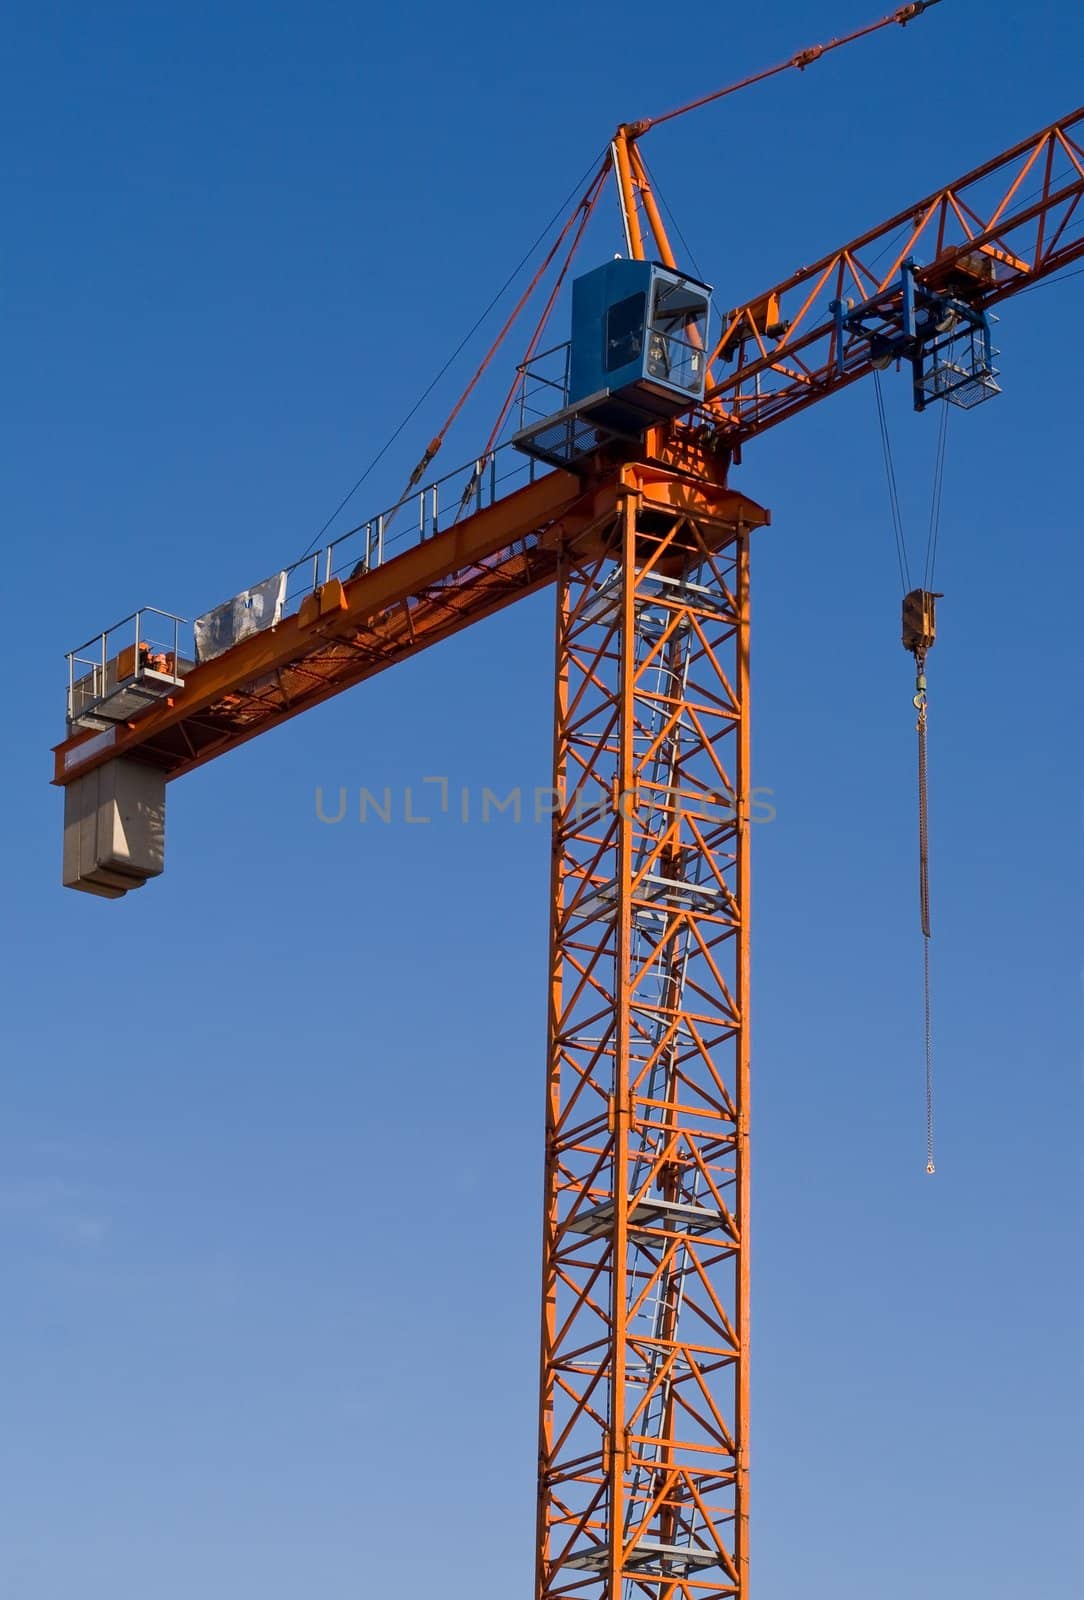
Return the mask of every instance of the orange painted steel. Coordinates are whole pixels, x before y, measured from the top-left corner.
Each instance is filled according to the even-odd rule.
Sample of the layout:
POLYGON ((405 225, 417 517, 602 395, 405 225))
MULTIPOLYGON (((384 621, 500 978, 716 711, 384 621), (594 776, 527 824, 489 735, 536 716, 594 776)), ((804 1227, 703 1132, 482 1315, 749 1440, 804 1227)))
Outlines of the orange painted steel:
MULTIPOLYGON (((665 266, 677 266, 637 142, 654 127, 683 116, 789 70, 803 71, 830 53, 895 25, 905 26, 941 0, 914 0, 893 12, 848 34, 801 50, 786 61, 701 96, 666 113, 617 126, 601 162, 559 235, 441 428, 427 448, 410 479, 407 490, 416 485, 441 446, 448 430, 533 294, 579 216, 585 221, 593 210, 609 173, 613 171, 628 253, 633 259, 646 259, 645 239, 638 208, 642 205, 659 259, 665 266)), ((527 358, 537 348, 561 281, 553 287, 530 341, 527 358)), ((564 278, 582 236, 581 225, 560 275, 564 278)), ((494 428, 496 434, 507 409, 506 405, 494 428)))
MULTIPOLYGON (((523 359, 528 361, 534 353, 543 334, 557 296, 574 258, 585 229, 603 190, 611 162, 608 155, 603 160, 493 341, 475 372, 416 466, 406 486, 404 497, 420 482, 426 470, 442 447, 447 434, 549 269, 571 233, 571 241, 523 359)), ((512 403, 513 386, 494 425, 482 456, 488 456, 512 403)))
POLYGON ((923 262, 916 278, 934 289, 953 284, 975 307, 988 308, 1084 257, 1084 112, 1081 108, 815 262, 728 313, 711 359, 722 375, 709 387, 708 400, 719 436, 734 447, 870 372, 869 341, 852 335, 839 352, 832 301, 864 301, 894 289, 903 263, 912 256, 923 262))
POLYGON ((541 314, 516 370, 516 374, 505 395, 503 403, 486 441, 482 454, 483 461, 496 446, 507 419, 512 410, 520 383, 520 375, 536 354, 586 229, 603 191, 608 170, 608 161, 604 160, 571 220, 578 218, 578 225, 544 303, 541 314))
POLYGON ((637 185, 630 157, 629 137, 624 127, 616 131, 611 147, 611 155, 616 176, 619 204, 630 258, 641 260, 645 258, 644 247, 637 202, 637 185))
POLYGON ((131 756, 164 769, 172 779, 472 623, 555 579, 557 537, 590 519, 597 495, 605 500, 606 486, 588 489, 573 475, 555 470, 376 568, 341 585, 342 604, 322 613, 317 605, 307 619, 305 607, 273 628, 243 640, 214 659, 191 670, 181 691, 120 728, 105 749, 98 734, 81 732, 55 748, 55 783, 66 783, 119 754, 131 756))
POLYGON ((536 1600, 642 1594, 675 1600, 747 1595, 748 1281, 748 551, 750 530, 768 514, 707 478, 667 494, 658 475, 635 465, 623 470, 615 507, 561 555, 559 579, 545 1227, 536 1600))
POLYGON ((655 243, 657 260, 663 265, 677 271, 677 262, 658 205, 643 158, 636 144, 632 143, 629 148, 630 163, 639 193, 655 243))
MULTIPOLYGON (((334 579, 276 627, 244 639, 212 660, 189 671, 182 689, 127 723, 118 724, 107 742, 100 733, 83 730, 54 747, 54 782, 62 785, 121 755, 164 769, 168 778, 178 777, 521 598, 555 582, 561 541, 576 536, 614 501, 616 478, 612 468, 586 482, 564 471, 552 471, 366 573, 341 583, 334 579)), ((693 448, 680 452, 683 474, 710 471, 710 463, 693 448)), ((659 467, 660 491, 680 499, 683 477, 659 467)))

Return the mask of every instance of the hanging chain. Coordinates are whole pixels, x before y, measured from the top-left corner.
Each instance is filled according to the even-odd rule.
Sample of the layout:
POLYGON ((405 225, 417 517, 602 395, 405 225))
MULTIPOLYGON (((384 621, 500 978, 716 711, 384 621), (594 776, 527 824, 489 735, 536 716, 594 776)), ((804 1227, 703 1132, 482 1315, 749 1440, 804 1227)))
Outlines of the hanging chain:
POLYGON ((916 678, 913 706, 917 712, 918 770, 919 892, 923 956, 924 1040, 927 1150, 926 1173, 934 1174, 933 1059, 931 977, 928 806, 926 656, 936 637, 935 605, 940 596, 933 588, 943 495, 949 407, 943 407, 937 440, 922 588, 911 589, 909 564, 886 409, 878 374, 874 372, 874 389, 898 566, 903 590, 902 643, 915 660, 916 678))
POLYGON ((930 942, 931 936, 929 879, 927 752, 927 701, 925 687, 924 654, 915 653, 918 675, 914 703, 917 708, 919 841, 919 890, 921 923, 923 938, 926 1115, 927 1129, 927 1174, 934 1174, 932 1019, 930 968, 930 942))

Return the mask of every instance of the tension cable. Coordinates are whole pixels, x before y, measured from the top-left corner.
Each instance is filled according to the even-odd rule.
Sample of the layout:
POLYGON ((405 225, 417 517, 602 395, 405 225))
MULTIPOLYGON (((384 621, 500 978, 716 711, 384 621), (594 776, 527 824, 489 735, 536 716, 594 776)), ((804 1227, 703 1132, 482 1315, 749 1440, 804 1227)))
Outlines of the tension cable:
POLYGON ((928 716, 926 658, 936 636, 935 603, 942 596, 932 590, 936 561, 942 504, 947 434, 948 406, 943 404, 938 429, 922 587, 912 589, 902 513, 880 374, 874 369, 876 403, 897 559, 903 592, 902 613, 902 643, 915 660, 915 690, 912 703, 916 712, 920 923, 923 945, 923 999, 927 1174, 934 1174, 933 1045, 931 971, 931 926, 929 871, 928 760, 927 731, 928 716))

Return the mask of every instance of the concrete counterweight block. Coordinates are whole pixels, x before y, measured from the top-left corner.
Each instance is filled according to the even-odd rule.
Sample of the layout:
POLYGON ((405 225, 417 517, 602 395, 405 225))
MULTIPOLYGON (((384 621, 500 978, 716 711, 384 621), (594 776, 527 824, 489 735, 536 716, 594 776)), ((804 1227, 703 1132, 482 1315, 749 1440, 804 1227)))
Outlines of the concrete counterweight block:
POLYGON ((162 872, 164 863, 165 773, 131 760, 114 759, 68 784, 65 789, 63 885, 108 898, 117 898, 162 872))

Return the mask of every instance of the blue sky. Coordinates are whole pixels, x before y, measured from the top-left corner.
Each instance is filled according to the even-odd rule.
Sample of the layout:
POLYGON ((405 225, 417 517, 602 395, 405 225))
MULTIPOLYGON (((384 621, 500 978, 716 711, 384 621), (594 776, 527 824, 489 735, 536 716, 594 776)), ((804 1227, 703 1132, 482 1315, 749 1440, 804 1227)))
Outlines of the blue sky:
MULTIPOLYGON (((874 0, 796 1, 679 15, 648 4, 362 8, 220 3, 11 6, 0 108, 10 159, 4 193, 7 782, 0 1223, 1 1272, 0 1595, 6 1600, 422 1595, 502 1599, 531 1585, 547 850, 544 827, 318 823, 314 788, 547 783, 552 600, 542 595, 172 787, 166 877, 116 905, 59 889, 60 796, 48 787, 50 745, 62 735, 64 649, 142 602, 191 616, 301 552, 620 121, 657 111, 873 17, 874 0)), ((754 1554, 758 1600, 831 1592, 834 1600, 974 1600, 1007 1590, 1066 1600, 1080 1581, 1068 1521, 1079 1470, 1079 774, 1080 398, 1072 333, 1084 279, 1025 295, 1002 309, 1003 398, 951 423, 938 588, 947 592, 930 676, 939 1172, 924 1178, 910 687, 871 389, 861 385, 750 446, 737 481, 775 514, 755 553, 755 781, 776 793, 777 820, 757 831, 755 870, 754 1554)), ((697 259, 725 302, 750 294, 1077 104, 1084 23, 1051 0, 1021 8, 948 0, 927 18, 658 134, 651 161, 697 259)), ((912 539, 926 516, 936 419, 911 416, 901 379, 889 402, 912 539)), ((358 515, 392 501, 470 367, 457 368, 358 495, 358 515)), ((483 411, 448 445, 448 466, 477 449, 483 411)))

